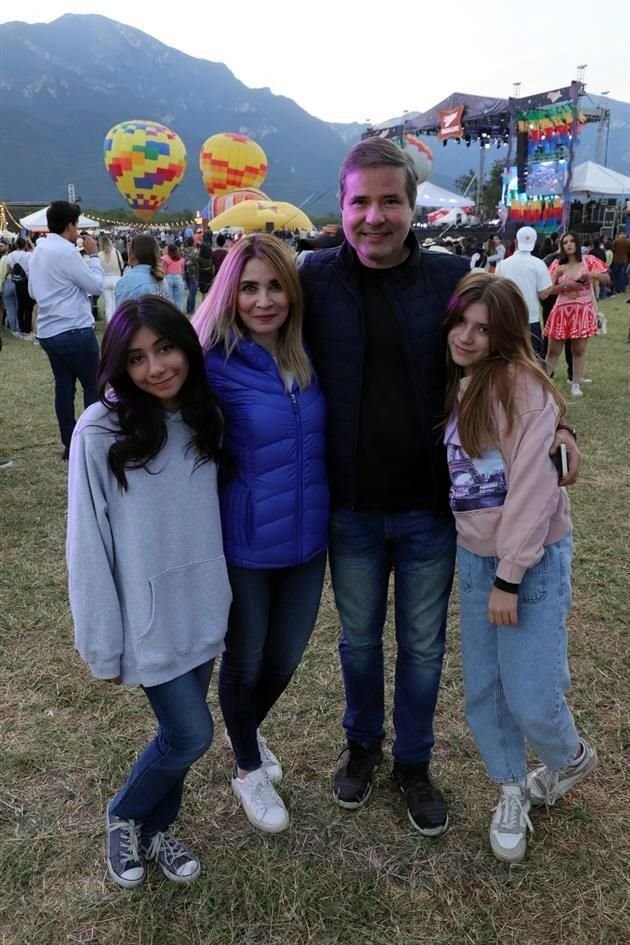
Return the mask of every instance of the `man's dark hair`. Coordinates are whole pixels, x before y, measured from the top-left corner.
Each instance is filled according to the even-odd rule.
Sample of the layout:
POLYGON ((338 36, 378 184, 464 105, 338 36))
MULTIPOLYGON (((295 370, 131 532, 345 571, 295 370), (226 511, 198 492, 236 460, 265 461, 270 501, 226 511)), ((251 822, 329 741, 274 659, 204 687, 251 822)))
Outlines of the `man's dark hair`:
POLYGON ((71 203, 67 201, 53 201, 47 209, 47 221, 49 232, 56 234, 60 234, 64 232, 69 223, 77 224, 81 213, 80 206, 75 203, 71 203))

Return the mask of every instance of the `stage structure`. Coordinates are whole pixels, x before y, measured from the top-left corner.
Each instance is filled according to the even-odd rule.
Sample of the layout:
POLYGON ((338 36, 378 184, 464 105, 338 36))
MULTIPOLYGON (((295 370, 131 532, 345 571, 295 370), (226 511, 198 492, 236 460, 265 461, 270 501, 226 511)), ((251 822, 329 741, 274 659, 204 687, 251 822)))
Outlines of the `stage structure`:
POLYGON ((491 148, 507 147, 501 204, 498 210, 502 230, 510 223, 514 227, 527 223, 542 232, 558 229, 568 223, 571 200, 571 184, 578 136, 584 124, 605 120, 606 110, 580 104, 586 92, 582 82, 574 81, 569 86, 522 98, 499 99, 455 92, 424 113, 407 113, 398 119, 368 128, 363 137, 382 136, 393 140, 400 146, 407 136, 434 136, 446 146, 451 140, 470 146, 473 141, 480 144, 479 185, 483 183, 485 154, 491 148))

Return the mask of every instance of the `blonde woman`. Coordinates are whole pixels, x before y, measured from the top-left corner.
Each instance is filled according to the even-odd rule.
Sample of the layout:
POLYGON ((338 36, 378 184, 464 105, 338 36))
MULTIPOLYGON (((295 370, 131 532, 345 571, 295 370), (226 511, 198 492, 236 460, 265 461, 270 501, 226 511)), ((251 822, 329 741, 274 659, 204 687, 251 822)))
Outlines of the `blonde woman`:
POLYGON ((113 245, 109 235, 101 234, 99 241, 99 256, 104 272, 103 294, 105 306, 105 316, 106 324, 110 321, 115 309, 115 288, 123 274, 124 266, 121 254, 113 245))
POLYGON ((282 779, 282 768, 258 729, 293 677, 314 628, 322 590, 326 556, 329 502, 325 462, 325 403, 302 342, 302 294, 290 253, 279 239, 264 234, 243 238, 227 255, 208 295, 193 318, 206 358, 206 370, 224 416, 226 463, 220 495, 224 546, 233 598, 219 681, 220 702, 235 760, 232 787, 252 825, 273 834, 288 827, 288 813, 274 786, 282 779))

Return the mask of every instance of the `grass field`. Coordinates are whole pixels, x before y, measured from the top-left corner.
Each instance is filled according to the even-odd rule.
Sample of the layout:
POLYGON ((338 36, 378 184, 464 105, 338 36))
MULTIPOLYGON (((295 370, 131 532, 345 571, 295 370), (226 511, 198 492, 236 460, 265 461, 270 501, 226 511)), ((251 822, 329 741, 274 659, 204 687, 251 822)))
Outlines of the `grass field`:
MULTIPOLYGON (((141 691, 94 681, 73 651, 64 562, 66 464, 62 460, 53 410, 52 377, 43 351, 5 334, 1 357, 0 455, 12 457, 15 465, 0 474, 0 668, 0 945, 364 945, 495 945, 621 945, 630 941, 629 729, 628 602, 630 591, 628 556, 628 371, 630 306, 613 299, 603 303, 610 333, 589 343, 588 374, 595 382, 569 410, 585 458, 580 483, 571 490, 576 544, 574 567, 575 600, 570 630, 573 685, 570 697, 579 725, 599 750, 598 772, 550 812, 537 812, 526 861, 511 868, 497 862, 488 850, 487 831, 495 799, 463 717, 456 599, 452 600, 448 651, 436 724, 438 736, 433 769, 450 802, 452 828, 441 840, 427 841, 411 829, 384 762, 371 802, 359 813, 343 812, 330 799, 330 776, 343 741, 340 725, 343 698, 336 649, 338 624, 328 585, 313 640, 295 680, 265 728, 286 772, 282 790, 291 818, 291 829, 276 837, 254 832, 237 806, 229 785, 230 758, 220 736, 222 728, 214 680, 210 698, 219 738, 192 772, 176 833, 203 856, 203 877, 186 889, 170 883, 155 870, 141 889, 125 893, 108 880, 103 858, 103 811, 152 729, 150 712, 141 691)), ((388 626, 388 698, 391 705, 392 627, 388 626)), ((558 383, 566 390, 562 365, 558 383)))

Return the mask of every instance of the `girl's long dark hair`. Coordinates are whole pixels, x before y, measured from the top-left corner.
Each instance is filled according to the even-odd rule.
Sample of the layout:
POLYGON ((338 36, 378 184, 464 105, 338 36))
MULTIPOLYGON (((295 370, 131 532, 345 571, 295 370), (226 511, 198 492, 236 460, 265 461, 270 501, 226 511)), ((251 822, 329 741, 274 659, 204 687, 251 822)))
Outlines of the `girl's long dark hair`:
POLYGON ((128 374, 128 353, 133 336, 143 326, 181 350, 188 360, 188 375, 180 393, 182 418, 194 433, 187 447, 196 450, 199 464, 218 459, 223 428, 222 418, 206 376, 203 353, 196 334, 187 318, 169 301, 158 296, 146 295, 136 300, 124 301, 117 309, 107 327, 103 338, 97 382, 99 399, 108 409, 116 414, 120 430, 108 453, 109 465, 123 492, 128 488, 126 469, 146 468, 166 443, 167 431, 163 407, 158 399, 139 389, 128 374))
POLYGON ((145 264, 150 266, 152 276, 158 281, 164 280, 164 272, 161 264, 159 244, 156 239, 148 234, 138 234, 131 239, 130 250, 138 264, 145 264))

